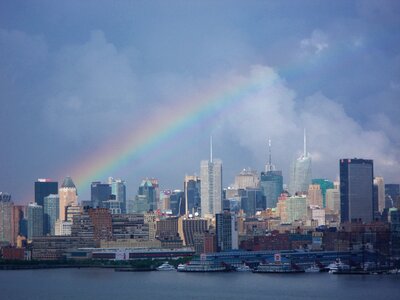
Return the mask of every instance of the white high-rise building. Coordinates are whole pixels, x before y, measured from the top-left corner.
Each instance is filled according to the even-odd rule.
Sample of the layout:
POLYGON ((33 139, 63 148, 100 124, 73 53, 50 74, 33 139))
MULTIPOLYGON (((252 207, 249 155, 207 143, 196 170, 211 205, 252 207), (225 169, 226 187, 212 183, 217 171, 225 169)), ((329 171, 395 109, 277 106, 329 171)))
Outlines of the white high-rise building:
POLYGON ((377 192, 378 200, 377 198, 378 206, 378 211, 382 213, 385 207, 385 188, 384 181, 383 177, 377 176, 374 179, 374 184, 377 188, 377 192))
POLYGON ((292 165, 290 175, 290 181, 288 190, 290 194, 294 195, 297 193, 307 192, 312 180, 311 165, 311 158, 308 152, 307 154, 306 141, 306 131, 304 131, 304 149, 303 153, 292 165))
POLYGON ((200 169, 201 191, 201 213, 202 217, 209 218, 214 218, 216 213, 221 213, 223 208, 222 199, 222 161, 218 159, 213 159, 212 152, 212 138, 210 141, 210 160, 205 160, 201 161, 200 169))

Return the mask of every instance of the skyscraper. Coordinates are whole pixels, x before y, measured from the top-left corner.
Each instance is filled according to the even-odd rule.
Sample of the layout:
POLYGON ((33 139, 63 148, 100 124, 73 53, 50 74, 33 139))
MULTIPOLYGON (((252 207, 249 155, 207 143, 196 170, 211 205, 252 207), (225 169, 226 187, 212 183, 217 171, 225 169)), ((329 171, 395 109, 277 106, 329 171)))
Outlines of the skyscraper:
POLYGON ((212 218, 218 213, 222 213, 222 161, 218 159, 213 160, 212 151, 212 138, 210 144, 210 160, 205 160, 201 161, 200 168, 201 190, 201 212, 202 216, 208 218, 212 218))
POLYGON ((77 190, 74 183, 71 178, 72 177, 66 177, 63 182, 60 189, 59 190, 59 206, 60 210, 59 217, 61 221, 65 221, 66 219, 66 210, 68 206, 74 206, 78 205, 77 190))
POLYGON ((237 222, 236 215, 232 214, 228 211, 224 211, 224 212, 216 214, 216 230, 217 248, 217 252, 234 250, 238 249, 238 235, 237 222))
POLYGON ((157 204, 156 189, 150 179, 146 179, 141 182, 141 183, 138 190, 138 194, 136 195, 134 207, 134 212, 139 213, 143 213, 149 211, 149 210, 154 211, 157 209, 157 204))
POLYGON ((59 218, 59 211, 60 213, 59 204, 59 199, 58 195, 51 194, 51 195, 46 196, 44 199, 44 204, 43 208, 44 212, 44 235, 48 234, 53 235, 55 235, 55 224, 56 222, 59 218))
POLYGON ((383 177, 377 176, 376 176, 373 181, 374 185, 377 189, 377 195, 376 193, 377 198, 375 200, 377 204, 377 212, 378 210, 381 214, 382 213, 385 207, 385 188, 384 181, 383 177))
POLYGON ((272 208, 276 207, 279 197, 283 190, 283 180, 282 171, 275 170, 275 166, 272 164, 271 145, 271 140, 268 141, 269 149, 269 157, 268 162, 265 167, 265 171, 261 173, 260 183, 260 187, 262 191, 265 198, 266 204, 266 208, 272 208))
POLYGON ((361 221, 364 223, 370 223, 373 219, 373 160, 357 159, 340 159, 340 180, 341 218, 341 222, 357 221, 361 221))
POLYGON ((312 179, 312 184, 318 184, 320 187, 322 194, 322 204, 325 209, 326 206, 326 190, 329 189, 333 189, 334 187, 334 183, 331 181, 326 179, 318 178, 316 179, 312 179))
POLYGON ((185 202, 186 215, 197 212, 200 208, 201 202, 200 194, 201 184, 200 178, 198 176, 194 175, 195 176, 185 176, 184 182, 184 186, 185 202))
POLYGON ((102 183, 98 181, 91 183, 91 204, 93 208, 99 208, 104 207, 104 206, 103 202, 107 201, 112 193, 112 189, 111 185, 106 183, 102 183))
POLYGON ((304 129, 304 148, 303 153, 292 165, 290 174, 289 193, 293 195, 298 192, 306 192, 311 182, 312 175, 311 170, 311 157, 307 151, 306 138, 306 132, 304 129))
POLYGON ((400 184, 385 184, 385 206, 386 208, 397 207, 399 210, 400 208, 400 184))
POLYGON ((39 205, 43 206, 44 198, 45 197, 51 194, 58 194, 58 182, 51 181, 51 179, 39 179, 35 182, 34 186, 35 198, 35 202, 39 205))
POLYGON ((119 202, 120 204, 122 213, 126 213, 127 211, 126 191, 126 186, 124 181, 120 179, 115 179, 111 177, 110 176, 108 182, 111 186, 111 193, 115 196, 115 200, 119 202))
POLYGON ((43 207, 34 203, 30 203, 28 206, 28 238, 29 240, 33 238, 34 237, 38 237, 43 236, 43 227, 44 229, 43 222, 43 207))
POLYGON ((0 242, 6 242, 12 244, 13 242, 13 224, 14 226, 13 217, 13 204, 11 201, 11 195, 9 194, 4 193, 0 192, 0 242))

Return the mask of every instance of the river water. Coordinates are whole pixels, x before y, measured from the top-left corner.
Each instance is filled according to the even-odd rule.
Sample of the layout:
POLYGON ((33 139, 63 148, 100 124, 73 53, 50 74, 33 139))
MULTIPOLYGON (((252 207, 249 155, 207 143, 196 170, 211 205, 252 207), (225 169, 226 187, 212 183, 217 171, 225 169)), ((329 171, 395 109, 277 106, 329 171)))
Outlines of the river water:
POLYGON ((400 275, 333 275, 326 273, 278 274, 255 274, 246 272, 218 273, 193 273, 165 272, 115 272, 111 269, 47 269, 39 270, 0 271, 0 299, 58 299, 150 299, 154 300, 161 299, 225 299, 229 300, 242 299, 276 299, 280 300, 297 299, 331 299, 340 300, 349 299, 353 300, 380 299, 388 300, 393 299, 400 300, 400 275))

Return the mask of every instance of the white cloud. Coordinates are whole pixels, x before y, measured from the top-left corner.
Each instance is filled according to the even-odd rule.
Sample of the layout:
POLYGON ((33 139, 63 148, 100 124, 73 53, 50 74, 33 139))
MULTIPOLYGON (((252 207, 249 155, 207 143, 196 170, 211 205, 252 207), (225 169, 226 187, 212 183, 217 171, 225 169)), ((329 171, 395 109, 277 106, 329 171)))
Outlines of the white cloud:
POLYGON ((321 52, 329 47, 327 35, 322 31, 318 29, 314 29, 309 38, 302 39, 300 43, 300 45, 301 49, 307 53, 311 52, 312 53, 317 55, 321 53, 321 52))

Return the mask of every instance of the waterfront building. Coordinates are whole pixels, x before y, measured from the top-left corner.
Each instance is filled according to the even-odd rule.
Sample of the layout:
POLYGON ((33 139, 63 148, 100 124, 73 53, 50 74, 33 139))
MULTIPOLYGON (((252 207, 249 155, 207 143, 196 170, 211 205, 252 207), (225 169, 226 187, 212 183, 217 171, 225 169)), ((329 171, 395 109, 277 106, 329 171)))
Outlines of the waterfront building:
POLYGON ((43 208, 42 206, 35 203, 30 203, 28 206, 28 232, 27 236, 30 241, 33 237, 38 237, 43 236, 43 227, 44 229, 43 222, 43 208))
POLYGON ((193 214, 200 211, 201 203, 201 199, 200 195, 201 191, 201 182, 199 177, 195 175, 191 176, 185 176, 184 181, 184 189, 185 205, 186 215, 193 214))
POLYGON ((322 207, 325 208, 326 206, 326 190, 329 189, 333 189, 334 187, 334 183, 331 181, 327 179, 324 179, 318 178, 316 179, 312 179, 312 184, 314 185, 316 184, 320 186, 320 188, 322 195, 322 207))
POLYGON ((11 200, 11 195, 6 193, 0 192, 0 243, 4 242, 7 243, 13 244, 14 242, 13 235, 14 227, 13 229, 14 223, 13 216, 13 203, 11 200))
POLYGON ((126 190, 126 184, 124 180, 119 179, 115 179, 111 177, 109 177, 108 182, 111 186, 111 191, 114 196, 115 194, 115 200, 119 202, 120 203, 121 211, 122 213, 126 213, 127 211, 126 190))
POLYGON ((323 207, 323 203, 322 192, 319 184, 310 184, 309 187, 307 195, 307 205, 310 206, 317 206, 321 208, 323 207))
POLYGON ((201 161, 200 168, 201 192, 201 215, 206 218, 213 218, 217 213, 221 213, 223 205, 222 190, 222 161, 218 159, 213 159, 212 150, 212 140, 211 138, 210 149, 210 160, 205 160, 201 161))
POLYGON ((204 234, 208 229, 208 220, 200 218, 194 217, 189 218, 187 217, 180 217, 178 220, 178 231, 179 235, 183 241, 183 245, 186 246, 194 246, 195 244, 195 235, 204 236, 204 234))
POLYGON ((223 212, 215 215, 216 229, 216 236, 217 250, 218 252, 227 251, 238 249, 238 231, 237 220, 236 215, 232 214, 228 211, 223 212))
POLYGON ((112 188, 110 184, 106 183, 101 183, 100 181, 96 181, 91 183, 91 204, 92 208, 100 208, 104 207, 104 206, 103 202, 107 201, 112 193, 112 188))
POLYGON ((291 167, 289 187, 288 189, 290 194, 294 195, 297 193, 302 193, 307 191, 309 186, 311 183, 312 174, 311 169, 311 159, 310 155, 307 151, 306 137, 306 133, 304 130, 304 145, 303 154, 295 161, 293 163, 291 167))
POLYGON ((78 205, 78 201, 77 190, 75 185, 71 178, 72 177, 66 177, 63 182, 59 190, 59 208, 60 210, 59 217, 61 221, 66 221, 66 215, 67 207, 70 206, 76 206, 78 205))
POLYGON ((51 194, 45 197, 44 198, 43 208, 44 212, 44 235, 55 235, 55 224, 56 222, 59 218, 59 199, 58 195, 52 194, 51 194))
POLYGON ((340 159, 340 187, 341 207, 340 211, 341 215, 341 222, 353 222, 353 221, 366 223, 370 223, 373 219, 373 160, 358 159, 340 159))

